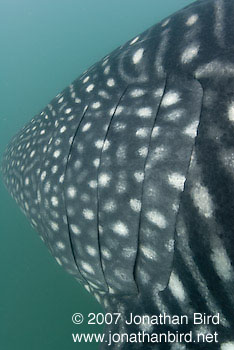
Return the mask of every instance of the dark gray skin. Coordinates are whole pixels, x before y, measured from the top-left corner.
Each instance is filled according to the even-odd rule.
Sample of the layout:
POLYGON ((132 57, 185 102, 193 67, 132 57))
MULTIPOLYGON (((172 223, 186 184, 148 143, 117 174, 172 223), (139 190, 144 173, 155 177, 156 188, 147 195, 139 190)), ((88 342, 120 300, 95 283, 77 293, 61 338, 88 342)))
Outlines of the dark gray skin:
POLYGON ((106 327, 107 342, 101 345, 101 349, 164 349, 195 349, 234 350, 234 184, 234 0, 203 0, 194 3, 136 37, 93 66, 60 94, 13 139, 5 152, 2 169, 5 184, 59 263, 91 292, 105 308, 106 312, 120 312, 122 318, 116 323, 106 327), (179 344, 149 342, 120 342, 107 346, 109 331, 132 334, 143 330, 150 333, 193 331, 193 343, 179 344), (135 315, 188 315, 189 325, 127 325, 131 313, 135 315), (219 314, 219 324, 193 325, 193 313, 219 314), (196 343, 197 333, 218 333, 217 341, 196 343))

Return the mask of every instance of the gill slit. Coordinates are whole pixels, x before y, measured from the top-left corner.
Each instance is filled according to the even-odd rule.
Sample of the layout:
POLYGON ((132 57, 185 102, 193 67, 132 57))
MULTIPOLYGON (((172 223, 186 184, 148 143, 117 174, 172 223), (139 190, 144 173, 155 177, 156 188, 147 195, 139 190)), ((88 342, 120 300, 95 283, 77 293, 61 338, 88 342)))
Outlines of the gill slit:
POLYGON ((70 228, 69 219, 66 202, 65 189, 66 176, 69 162, 72 150, 73 145, 80 126, 85 116, 87 111, 88 111, 89 105, 84 108, 83 114, 79 122, 73 137, 69 150, 67 158, 67 160, 64 173, 64 181, 62 187, 62 196, 64 201, 65 211, 67 222, 68 233, 70 244, 71 250, 75 264, 80 275, 89 287, 90 291, 92 291, 92 290, 88 281, 83 275, 76 260, 75 255, 74 248, 72 240, 72 236, 70 228))
POLYGON ((108 289, 108 291, 110 287, 107 282, 104 272, 103 263, 103 259, 101 251, 100 238, 100 232, 99 228, 100 220, 100 204, 99 206, 100 200, 100 189, 98 185, 98 181, 100 172, 102 159, 102 155, 104 150, 105 143, 107 139, 107 136, 109 132, 113 119, 116 113, 116 112, 121 100, 122 100, 127 91, 129 86, 127 84, 127 86, 119 98, 113 113, 110 119, 108 126, 103 142, 102 148, 100 154, 100 162, 97 171, 97 229, 98 245, 99 249, 100 263, 103 274, 104 279, 106 283, 106 285, 108 289))
MULTIPOLYGON (((194 151, 197 137, 197 133, 195 137, 195 138, 191 147, 190 159, 189 160, 187 168, 185 173, 185 177, 184 188, 179 197, 179 207, 176 216, 175 221, 174 240, 174 249, 172 261, 171 266, 171 271, 169 275, 168 280, 166 284, 164 289, 159 292, 159 296, 161 293, 161 295, 163 299, 163 295, 162 293, 168 288, 171 276, 175 269, 173 269, 174 264, 175 260, 175 250, 177 243, 177 224, 180 212, 181 206, 182 197, 185 190, 185 187, 187 180, 191 164, 192 157, 193 151, 194 151)), ((194 80, 199 82, 203 92, 201 104, 199 122, 197 128, 197 132, 201 121, 201 117, 203 106, 204 94, 204 90, 200 82, 194 77, 193 78, 194 80)), ((180 308, 182 308, 181 307, 175 297, 173 295, 173 299, 175 300, 175 305, 180 308)), ((173 310, 170 306, 170 312, 173 310)), ((178 276, 180 277, 178 272, 176 271, 178 276)))
POLYGON ((139 254, 140 236, 140 232, 142 220, 143 200, 144 194, 145 174, 146 166, 149 156, 149 151, 152 137, 154 126, 155 128, 156 123, 160 110, 163 98, 165 94, 166 88, 167 88, 168 76, 166 76, 164 86, 162 95, 160 101, 151 130, 151 131, 148 144, 148 151, 143 167, 143 171, 144 177, 142 182, 141 199, 140 198, 141 205, 141 209, 139 215, 138 233, 137 242, 137 249, 135 257, 135 262, 133 268, 133 275, 139 294, 139 287, 137 284, 136 276, 136 272, 137 262, 139 254))

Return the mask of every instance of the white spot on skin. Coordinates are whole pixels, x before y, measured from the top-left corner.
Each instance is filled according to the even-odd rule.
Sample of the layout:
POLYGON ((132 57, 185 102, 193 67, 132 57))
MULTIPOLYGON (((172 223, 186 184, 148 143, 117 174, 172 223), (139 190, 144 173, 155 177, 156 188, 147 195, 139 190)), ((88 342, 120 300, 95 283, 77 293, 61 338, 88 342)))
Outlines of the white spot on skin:
POLYGON ((86 89, 87 92, 91 92, 94 88, 94 84, 90 84, 86 89))
POLYGON ((152 113, 152 109, 149 107, 142 107, 144 108, 140 108, 137 112, 138 116, 142 117, 143 118, 147 118, 151 117, 152 113))
POLYGON ((86 246, 86 249, 89 255, 94 256, 96 256, 97 252, 96 249, 91 246, 87 245, 89 246, 86 246))
POLYGON ((90 196, 86 193, 83 193, 80 197, 82 201, 87 202, 91 201, 90 200, 90 196))
POLYGON ((148 136, 149 134, 150 129, 146 127, 142 128, 141 128, 136 131, 136 136, 140 138, 144 138, 148 136))
POLYGON ((52 196, 51 198, 51 202, 53 206, 57 207, 59 203, 58 200, 59 199, 55 196, 52 196))
POLYGON ((167 152, 167 150, 163 147, 165 146, 159 146, 155 148, 152 154, 152 160, 157 161, 158 161, 162 159, 166 156, 167 152))
POLYGON ((172 273, 170 277, 169 283, 168 285, 171 291, 175 298, 182 302, 184 301, 186 296, 185 293, 183 286, 177 275, 173 272, 172 273))
POLYGON ((91 125, 91 123, 89 122, 85 124, 82 129, 82 132, 85 132, 90 129, 91 125))
POLYGON ((181 174, 177 173, 172 173, 168 175, 168 180, 170 184, 171 185, 175 188, 181 191, 184 189, 185 178, 186 177, 181 174))
POLYGON ((132 210, 136 212, 140 212, 141 208, 141 201, 137 199, 131 199, 130 202, 130 206, 132 210))
POLYGON ((151 249, 151 248, 143 246, 140 246, 140 248, 145 257, 151 260, 157 260, 157 256, 156 252, 151 249))
POLYGON ((133 89, 135 90, 131 91, 130 96, 134 98, 137 98, 143 96, 145 93, 145 91, 141 89, 133 89))
POLYGON ((111 78, 107 80, 107 84, 109 87, 113 87, 115 84, 115 82, 113 78, 111 78))
POLYGON ((129 259, 135 256, 136 252, 137 251, 133 248, 125 248, 127 247, 123 248, 121 254, 122 252, 122 256, 128 259, 129 259))
POLYGON ((165 89, 160 88, 158 89, 154 92, 154 97, 159 98, 157 97, 162 97, 164 90, 165 89))
POLYGON ((97 289, 99 288, 97 284, 95 284, 90 281, 89 280, 89 285, 94 288, 97 289))
POLYGON ((199 47, 198 43, 197 45, 192 45, 186 48, 182 54, 181 59, 182 63, 185 64, 190 63, 198 54, 200 45, 199 47))
POLYGON ((121 221, 117 221, 112 227, 113 231, 121 236, 127 236, 128 234, 128 229, 126 225, 122 222, 121 221))
POLYGON ((64 174, 60 176, 59 181, 61 183, 65 182, 64 181, 64 174))
POLYGON ((90 78, 88 75, 85 79, 84 77, 83 83, 89 82, 88 81, 90 78))
MULTIPOLYGON (((90 287, 88 285, 84 285, 84 287, 90 294, 91 292, 90 287)), ((79 280, 78 280, 79 282, 81 281, 79 280)))
POLYGON ((98 158, 96 158, 93 162, 93 164, 97 169, 100 163, 100 159, 98 158))
POLYGON ((158 127, 154 127, 152 131, 152 136, 151 134, 152 138, 153 138, 159 135, 159 132, 160 128, 158 127))
POLYGON ((197 134, 197 132, 199 121, 195 121, 193 122, 184 129, 183 133, 189 136, 190 137, 195 138, 197 134))
POLYGON ((163 22, 161 26, 164 27, 170 22, 170 18, 168 19, 167 19, 163 22))
POLYGON ((77 145, 77 151, 80 153, 82 153, 84 149, 84 146, 80 141, 77 145))
POLYGON ((67 129, 66 126, 63 126, 62 128, 61 126, 60 133, 64 133, 66 130, 67 129))
POLYGON ((234 102, 232 102, 228 109, 228 119, 232 122, 234 122, 234 102))
POLYGON ((68 114, 73 110, 71 108, 67 108, 65 111, 66 114, 68 114))
POLYGON ((96 293, 94 293, 94 295, 97 301, 101 304, 101 297, 96 293))
POLYGON ((105 75, 109 74, 110 70, 110 66, 107 66, 104 70, 104 74, 107 74, 105 75))
POLYGON ((142 182, 144 179, 144 173, 142 172, 136 172, 135 171, 134 176, 137 181, 138 182, 142 182))
POLYGON ((122 106, 118 106, 115 112, 115 114, 116 116, 120 114, 121 114, 121 113, 124 109, 124 107, 122 106))
POLYGON ((100 102, 96 102, 92 104, 92 108, 95 109, 96 109, 100 108, 101 104, 100 102))
POLYGON ((138 64, 141 60, 143 56, 144 50, 145 49, 141 48, 137 50, 134 54, 132 60, 133 58, 133 63, 136 64, 138 64))
POLYGON ((45 193, 48 193, 50 189, 51 186, 49 181, 47 181, 44 188, 45 193))
POLYGON ((25 179, 25 184, 26 186, 29 185, 29 178, 27 176, 25 179))
POLYGON ((111 108, 109 114, 110 116, 114 116, 113 115, 115 111, 115 108, 111 108))
POLYGON ((175 241, 172 239, 170 240, 165 244, 165 248, 170 252, 172 252, 174 249, 175 241))
POLYGON ((35 151, 32 151, 30 154, 31 159, 35 154, 35 151))
POLYGON ((108 63, 109 59, 109 55, 107 55, 103 60, 102 66, 104 66, 108 63))
POLYGON ((65 248, 65 246, 63 242, 59 241, 56 243, 56 245, 59 249, 64 250, 65 248))
POLYGON ((110 141, 106 139, 104 143, 103 150, 104 151, 106 151, 109 147, 110 145, 110 141))
POLYGON ((41 175, 41 181, 45 181, 44 180, 46 176, 46 171, 43 171, 41 175))
POLYGON ((117 206, 116 205, 115 201, 113 200, 108 200, 105 204, 103 208, 104 211, 109 212, 113 212, 115 211, 117 206))
POLYGON ((67 189, 67 194, 70 199, 72 199, 76 197, 76 195, 77 191, 76 191, 75 187, 72 186, 67 189))
POLYGON ((231 280, 233 276, 233 272, 231 263, 226 251, 223 246, 220 246, 217 248, 212 249, 211 257, 211 261, 212 260, 217 273, 222 280, 227 281, 231 280))
POLYGON ((219 158, 221 162, 223 162, 224 165, 233 177, 234 163, 234 153, 232 149, 228 150, 225 150, 225 149, 221 152, 220 153, 219 158))
POLYGON ((101 253, 104 258, 108 260, 111 259, 112 256, 111 253, 108 248, 103 248, 102 246, 101 251, 101 253))
POLYGON ((142 283, 147 284, 148 284, 150 280, 150 276, 149 275, 145 270, 146 269, 140 268, 139 270, 140 278, 142 282, 142 283))
POLYGON ((83 269, 87 272, 91 274, 94 274, 94 271, 91 265, 85 262, 81 262, 81 265, 83 269))
POLYGON ((55 145, 58 146, 61 144, 61 138, 60 140, 59 138, 55 140, 55 145))
POLYGON ((227 342, 222 344, 221 345, 221 350, 234 350, 234 342, 227 342))
POLYGON ((212 200, 210 196, 207 188, 199 183, 196 183, 193 187, 191 192, 194 204, 198 209, 201 215, 206 216, 204 217, 208 218, 212 217, 213 213, 213 204, 212 200))
POLYGON ((88 209, 84 209, 83 212, 84 217, 88 220, 93 220, 94 218, 94 212, 92 210, 88 209))
POLYGON ((169 92, 164 95, 166 96, 164 96, 161 104, 163 107, 167 107, 172 105, 178 103, 180 99, 179 94, 177 92, 169 91, 169 92))
POLYGON ((51 228, 55 231, 58 231, 59 228, 57 223, 51 221, 50 224, 51 228))
POLYGON ((114 275, 118 278, 123 281, 127 281, 128 279, 128 277, 125 271, 126 270, 120 269, 122 268, 118 268, 114 270, 114 275))
POLYGON ((57 262, 61 267, 62 264, 59 258, 55 257, 57 258, 55 258, 57 262))
POLYGON ((165 118, 170 121, 175 121, 179 119, 184 114, 184 110, 182 109, 176 109, 178 110, 174 110, 169 113, 165 115, 165 118))
POLYGON ((97 181, 96 180, 92 180, 88 183, 91 188, 95 189, 97 186, 97 181))
POLYGON ((111 179, 110 175, 106 173, 101 173, 98 178, 98 184, 103 187, 109 186, 109 183, 111 179))
POLYGON ((187 19, 186 24, 187 26, 191 26, 195 24, 196 23, 198 19, 198 15, 197 14, 193 14, 195 15, 192 15, 187 19))
POLYGON ((109 99, 110 98, 108 93, 106 91, 102 90, 98 92, 98 95, 106 99, 109 99))
POLYGON ((60 156, 61 152, 60 150, 56 150, 53 154, 54 159, 55 158, 58 158, 60 156))
POLYGON ((116 153, 117 158, 121 161, 123 161, 126 157, 126 145, 119 145, 117 150, 116 153))
POLYGON ((126 192, 127 186, 127 181, 126 183, 125 179, 121 179, 121 177, 117 183, 116 188, 117 193, 122 193, 126 192))
POLYGON ((70 227, 74 234, 79 235, 81 233, 77 225, 71 224, 70 227))
POLYGON ((132 45, 138 41, 139 40, 139 36, 137 36, 137 37, 133 39, 130 43, 130 45, 132 45))
POLYGON ((97 140, 95 143, 95 147, 99 149, 101 149, 103 146, 104 141, 102 140, 97 140))
POLYGON ((139 155, 142 157, 146 157, 148 153, 148 148, 144 146, 145 147, 141 147, 138 151, 139 155))
POLYGON ((156 210, 153 210, 146 213, 146 216, 149 221, 157 226, 161 229, 165 229, 167 225, 166 219, 165 218, 160 212, 156 210))

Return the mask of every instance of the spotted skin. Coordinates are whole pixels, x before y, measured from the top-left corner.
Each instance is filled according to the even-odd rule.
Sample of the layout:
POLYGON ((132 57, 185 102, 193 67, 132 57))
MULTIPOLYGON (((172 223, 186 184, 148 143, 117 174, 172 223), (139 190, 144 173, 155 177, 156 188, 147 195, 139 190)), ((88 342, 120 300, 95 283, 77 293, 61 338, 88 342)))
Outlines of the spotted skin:
MULTIPOLYGON (((129 41, 89 69, 53 100, 19 132, 6 149, 2 164, 3 179, 8 189, 58 262, 93 294, 108 312, 122 312, 122 318, 117 325, 106 325, 106 332, 130 333, 144 330, 150 333, 172 331, 200 333, 219 333, 218 343, 166 344, 120 342, 113 344, 112 349, 182 350, 190 349, 234 350, 234 301, 233 294, 234 278, 233 265, 234 261, 233 206, 234 143, 233 139, 234 117, 234 33, 233 26, 234 0, 204 0, 196 2, 159 23, 129 41), (151 315, 163 313, 170 315, 189 315, 190 325, 177 326, 127 325, 124 321, 131 312, 136 315, 151 315), (192 325, 193 312, 220 314, 220 325, 192 325)), ((103 342, 102 349, 109 348, 103 342)))

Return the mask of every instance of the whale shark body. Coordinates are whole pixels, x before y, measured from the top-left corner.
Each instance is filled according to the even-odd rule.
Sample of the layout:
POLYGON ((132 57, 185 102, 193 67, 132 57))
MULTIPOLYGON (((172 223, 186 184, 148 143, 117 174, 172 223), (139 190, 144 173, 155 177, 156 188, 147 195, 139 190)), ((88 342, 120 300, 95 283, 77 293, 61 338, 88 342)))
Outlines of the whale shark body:
MULTIPOLYGON (((234 350, 234 344, 234 137, 234 0, 202 0, 194 3, 152 27, 123 45, 94 65, 57 96, 14 137, 6 150, 2 164, 4 182, 12 195, 58 262, 93 294, 109 313, 122 313, 119 323, 106 326, 106 334, 113 332, 130 334, 145 330, 150 336, 154 332, 193 333, 192 344, 181 339, 180 343, 158 342, 147 339, 141 342, 120 341, 112 344, 112 349, 191 349, 234 350), (190 321, 188 325, 127 324, 130 315, 187 315, 190 321), (220 323, 205 322, 194 325, 193 314, 218 315, 220 323), (218 339, 211 342, 198 340, 197 333, 205 337, 218 332, 218 339)), ((104 341, 102 349, 109 348, 104 341)))

